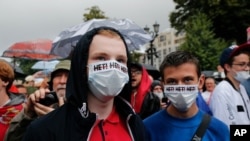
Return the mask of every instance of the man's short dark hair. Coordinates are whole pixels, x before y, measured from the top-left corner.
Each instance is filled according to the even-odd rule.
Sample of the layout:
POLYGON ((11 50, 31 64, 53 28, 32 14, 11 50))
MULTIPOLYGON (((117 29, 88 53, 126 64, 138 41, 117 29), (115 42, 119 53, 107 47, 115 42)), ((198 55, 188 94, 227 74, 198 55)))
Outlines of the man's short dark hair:
POLYGON ((185 51, 174 51, 176 52, 172 52, 166 56, 161 64, 159 69, 160 71, 161 77, 164 78, 164 74, 163 72, 166 67, 170 67, 172 66, 176 67, 181 65, 185 63, 191 63, 195 65, 197 69, 197 73, 198 77, 201 75, 201 71, 199 63, 199 61, 192 53, 185 51))

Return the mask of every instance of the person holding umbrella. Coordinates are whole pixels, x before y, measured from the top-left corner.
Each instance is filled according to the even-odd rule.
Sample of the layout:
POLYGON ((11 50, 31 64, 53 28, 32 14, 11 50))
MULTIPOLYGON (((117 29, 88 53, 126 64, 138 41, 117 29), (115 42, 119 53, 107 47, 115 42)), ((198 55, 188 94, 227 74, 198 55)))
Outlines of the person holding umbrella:
POLYGON ((70 141, 88 140, 92 141, 99 140, 111 140, 115 141, 121 140, 128 141, 132 140, 137 141, 141 141, 146 140, 144 125, 140 117, 134 112, 129 103, 131 90, 131 79, 129 50, 123 37, 117 30, 109 27, 98 27, 84 34, 74 49, 71 58, 71 67, 68 78, 66 88, 67 103, 55 110, 31 123, 27 130, 23 140, 28 141, 42 141, 46 140, 63 141, 70 141))

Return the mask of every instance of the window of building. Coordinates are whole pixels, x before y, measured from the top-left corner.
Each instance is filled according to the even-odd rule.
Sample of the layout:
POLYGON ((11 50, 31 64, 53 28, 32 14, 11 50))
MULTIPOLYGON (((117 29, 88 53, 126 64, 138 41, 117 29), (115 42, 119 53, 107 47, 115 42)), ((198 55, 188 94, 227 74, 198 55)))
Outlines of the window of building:
POLYGON ((163 55, 166 55, 167 53, 167 49, 163 49, 163 55))
POLYGON ((161 35, 159 38, 160 42, 162 42, 166 40, 166 36, 165 35, 161 35))

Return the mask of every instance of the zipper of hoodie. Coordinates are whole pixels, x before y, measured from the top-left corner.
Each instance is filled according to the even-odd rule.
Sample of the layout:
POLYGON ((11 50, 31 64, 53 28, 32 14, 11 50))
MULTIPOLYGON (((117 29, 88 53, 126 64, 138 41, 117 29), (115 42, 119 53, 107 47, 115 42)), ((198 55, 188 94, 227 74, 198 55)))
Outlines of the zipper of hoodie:
MULTIPOLYGON (((93 124, 93 126, 91 127, 90 132, 89 131, 88 138, 87 138, 87 141, 90 141, 90 137, 93 131, 93 129, 98 124, 99 121, 97 120, 97 118, 96 119, 95 123, 93 124)), ((96 116, 97 117, 97 116, 96 116)))
POLYGON ((132 115, 133 114, 129 114, 126 120, 126 124, 130 135, 132 140, 133 141, 135 141, 134 137, 129 124, 129 120, 132 115))
POLYGON ((137 100, 135 100, 137 92, 137 91, 133 93, 133 100, 132 107, 135 108, 135 104, 136 102, 135 101, 137 100))

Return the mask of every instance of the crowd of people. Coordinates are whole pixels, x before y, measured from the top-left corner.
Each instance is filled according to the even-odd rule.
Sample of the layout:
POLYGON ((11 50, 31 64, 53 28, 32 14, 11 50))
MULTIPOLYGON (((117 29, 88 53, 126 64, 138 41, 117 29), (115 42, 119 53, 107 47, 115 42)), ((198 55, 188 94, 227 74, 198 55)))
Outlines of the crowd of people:
POLYGON ((154 79, 142 64, 131 61, 130 53, 124 38, 119 31, 110 27, 97 27, 83 35, 72 52, 70 60, 61 60, 52 71, 48 80, 42 82, 39 86, 32 90, 28 89, 34 86, 34 78, 30 76, 26 77, 24 84, 14 84, 15 77, 13 69, 7 61, 0 59, 0 141, 40 141, 51 140, 55 141, 72 140, 88 140, 95 141, 99 140, 150 141, 166 140, 173 141, 199 140, 230 141, 230 125, 250 125, 250 114, 249 85, 250 57, 250 42, 237 46, 231 46, 223 51, 219 62, 224 71, 226 77, 218 83, 214 77, 208 77, 203 74, 198 60, 192 53, 185 51, 175 51, 167 55, 161 63, 159 70, 160 78, 154 79), (43 104, 43 100, 51 100, 43 104))

